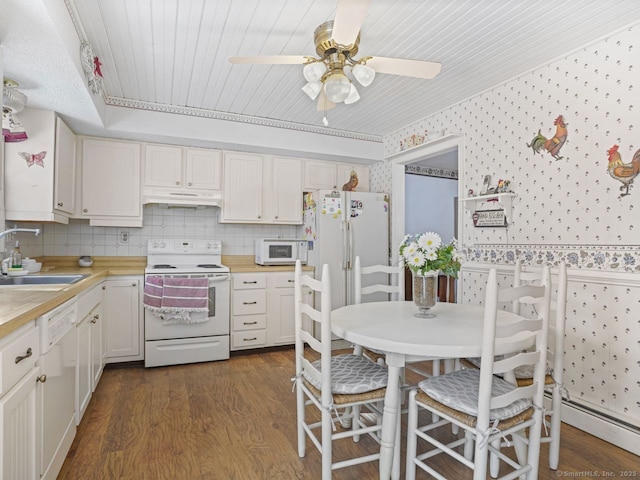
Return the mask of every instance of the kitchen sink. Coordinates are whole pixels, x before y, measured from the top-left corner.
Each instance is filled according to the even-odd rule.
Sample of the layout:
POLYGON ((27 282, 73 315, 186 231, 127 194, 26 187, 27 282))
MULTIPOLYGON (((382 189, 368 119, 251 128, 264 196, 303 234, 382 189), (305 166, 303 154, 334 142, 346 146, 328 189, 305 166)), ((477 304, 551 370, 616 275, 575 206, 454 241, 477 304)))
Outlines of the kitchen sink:
POLYGON ((0 280, 0 286, 7 285, 27 285, 50 284, 73 284, 87 277, 89 275, 77 274, 44 275, 34 275, 30 275, 18 277, 11 277, 3 276, 0 280))

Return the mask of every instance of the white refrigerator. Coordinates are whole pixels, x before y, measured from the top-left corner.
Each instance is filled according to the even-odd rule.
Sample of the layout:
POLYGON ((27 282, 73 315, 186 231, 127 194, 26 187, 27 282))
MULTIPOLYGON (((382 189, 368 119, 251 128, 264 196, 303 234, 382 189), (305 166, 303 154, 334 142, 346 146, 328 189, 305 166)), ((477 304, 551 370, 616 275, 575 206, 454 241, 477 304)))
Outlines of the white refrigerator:
MULTIPOLYGON (((316 278, 320 277, 323 263, 329 264, 332 299, 332 310, 354 302, 354 272, 356 256, 360 256, 362 267, 373 265, 389 265, 389 199, 387 194, 367 192, 348 192, 333 190, 318 190, 304 195, 304 238, 308 241, 309 249, 308 263, 315 267, 316 278)), ((363 286, 389 282, 384 273, 363 276, 363 286)), ((388 294, 379 293, 363 297, 364 302, 388 300, 388 294)))

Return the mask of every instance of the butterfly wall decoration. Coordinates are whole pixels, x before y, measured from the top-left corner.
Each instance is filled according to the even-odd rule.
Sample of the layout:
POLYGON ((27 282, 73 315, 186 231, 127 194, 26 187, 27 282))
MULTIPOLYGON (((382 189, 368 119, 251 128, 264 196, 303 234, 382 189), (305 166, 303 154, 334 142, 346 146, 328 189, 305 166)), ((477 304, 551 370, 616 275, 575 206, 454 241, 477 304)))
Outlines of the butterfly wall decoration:
POLYGON ((32 154, 25 152, 19 152, 19 154, 22 158, 26 160, 27 166, 30 167, 34 165, 34 164, 40 166, 44 168, 44 164, 43 159, 45 158, 47 151, 42 151, 36 154, 32 154))

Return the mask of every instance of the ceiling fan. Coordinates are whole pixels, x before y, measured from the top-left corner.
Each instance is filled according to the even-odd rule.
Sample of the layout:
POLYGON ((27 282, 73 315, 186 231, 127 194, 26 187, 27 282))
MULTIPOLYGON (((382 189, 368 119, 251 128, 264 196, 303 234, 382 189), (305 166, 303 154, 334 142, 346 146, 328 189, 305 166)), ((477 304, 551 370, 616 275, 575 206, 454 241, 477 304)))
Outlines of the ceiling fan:
MULTIPOLYGON (((436 62, 373 56, 367 56, 356 59, 359 50, 360 30, 369 6, 370 0, 338 0, 335 20, 323 23, 314 30, 314 41, 318 57, 291 55, 274 55, 235 57, 229 57, 231 64, 304 64, 303 74, 308 83, 302 89, 313 101, 318 97, 317 111, 325 111, 334 107, 338 103, 350 104, 359 100, 360 96, 352 81, 345 75, 345 69, 349 69, 352 76, 363 86, 368 86, 373 82, 376 72, 430 79, 436 76, 441 71, 441 64, 436 62)), ((323 122, 328 125, 325 115, 323 122)))

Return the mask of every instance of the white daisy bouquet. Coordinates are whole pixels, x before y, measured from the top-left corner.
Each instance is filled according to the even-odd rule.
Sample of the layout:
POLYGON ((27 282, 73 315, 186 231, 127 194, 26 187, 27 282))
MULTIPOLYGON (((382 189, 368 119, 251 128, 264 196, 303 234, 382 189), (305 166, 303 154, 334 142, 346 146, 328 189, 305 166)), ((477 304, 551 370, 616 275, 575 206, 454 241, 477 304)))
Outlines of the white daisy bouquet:
POLYGON ((413 236, 407 234, 399 248, 399 253, 414 274, 423 275, 427 272, 432 270, 441 271, 444 275, 457 278, 461 265, 462 255, 458 252, 456 239, 453 239, 448 245, 443 245, 441 238, 437 233, 431 232, 427 232, 413 236))

